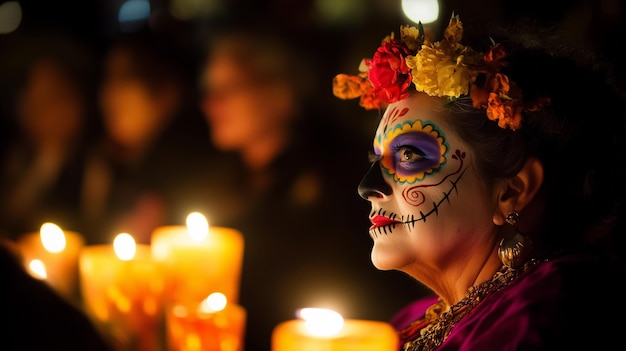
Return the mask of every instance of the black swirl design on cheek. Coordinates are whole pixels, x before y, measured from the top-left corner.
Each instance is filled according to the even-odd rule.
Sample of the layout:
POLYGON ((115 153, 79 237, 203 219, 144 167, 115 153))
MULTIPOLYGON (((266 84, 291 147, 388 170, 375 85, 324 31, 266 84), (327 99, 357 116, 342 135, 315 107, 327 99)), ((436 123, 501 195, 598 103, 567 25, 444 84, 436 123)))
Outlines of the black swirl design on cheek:
POLYGON ((416 187, 410 187, 412 188, 408 188, 403 191, 403 198, 410 204, 414 206, 418 206, 424 203, 425 199, 425 198, 422 192, 416 187))
POLYGON ((461 151, 457 149, 451 158, 460 162, 457 170, 447 175, 439 182, 435 184, 421 184, 410 187, 403 190, 402 195, 406 202, 414 206, 419 206, 423 204, 425 200, 422 189, 440 185, 446 181, 449 178, 457 174, 462 170, 464 163, 464 158, 466 157, 466 153, 461 151))

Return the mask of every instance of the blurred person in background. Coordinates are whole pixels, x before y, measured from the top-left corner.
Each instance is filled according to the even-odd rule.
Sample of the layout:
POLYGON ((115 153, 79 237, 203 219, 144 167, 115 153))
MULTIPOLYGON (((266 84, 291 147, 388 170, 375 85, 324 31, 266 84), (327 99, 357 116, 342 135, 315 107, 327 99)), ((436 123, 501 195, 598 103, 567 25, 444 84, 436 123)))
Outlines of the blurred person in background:
POLYGON ((43 221, 53 221, 65 228, 78 230, 79 222, 78 210, 83 148, 94 131, 93 92, 95 81, 93 52, 84 44, 65 32, 50 31, 46 33, 31 33, 14 37, 0 59, 2 70, 2 112, 7 118, 3 120, 2 161, 0 192, 2 200, 0 209, 0 280, 2 284, 0 291, 0 350, 41 350, 48 349, 74 351, 84 350, 103 351, 112 350, 85 314, 75 305, 60 295, 44 281, 32 277, 23 267, 21 254, 15 241, 21 234, 38 230, 43 221))
POLYGON ((177 207, 177 197, 194 191, 189 188, 185 176, 193 174, 194 150, 205 151, 200 145, 206 138, 205 134, 196 131, 204 131, 204 124, 193 101, 188 99, 193 97, 188 69, 193 66, 188 61, 190 57, 183 47, 179 45, 164 33, 146 32, 123 33, 111 38, 104 56, 99 99, 99 104, 104 132, 100 140, 95 141, 87 157, 82 193, 82 207, 85 223, 89 223, 88 242, 97 243, 109 243, 118 232, 127 232, 133 235, 138 242, 148 243, 151 232, 156 226, 168 224, 178 218, 177 207))
POLYGON ((8 119, 5 123, 7 138, 2 150, 2 169, 0 175, 0 222, 6 236, 13 239, 23 233, 37 230, 44 221, 52 221, 67 229, 80 230, 79 212, 80 184, 82 177, 83 150, 95 131, 96 123, 94 102, 95 76, 94 66, 96 62, 91 49, 68 34, 60 32, 47 32, 21 37, 3 57, 3 66, 7 91, 3 95, 8 119))
MULTIPOLYGON (((265 22, 254 22, 243 19, 229 23, 221 23, 212 30, 201 66, 202 108, 207 121, 212 144, 222 153, 206 168, 205 211, 210 223, 241 229, 245 242, 240 304, 248 311, 245 348, 249 351, 270 350, 272 329, 280 322, 294 318, 297 310, 304 307, 325 307, 334 309, 350 318, 387 319, 404 303, 411 300, 420 290, 399 276, 380 275, 368 261, 369 238, 363 235, 358 223, 368 226, 359 214, 366 210, 357 196, 345 190, 360 179, 359 160, 350 155, 361 143, 354 135, 343 131, 334 120, 319 91, 318 79, 324 75, 324 66, 315 57, 312 41, 302 34, 265 22), (383 294, 383 287, 396 286, 405 292, 390 298, 383 294)), ((367 160, 363 160, 361 171, 367 170, 367 160)))

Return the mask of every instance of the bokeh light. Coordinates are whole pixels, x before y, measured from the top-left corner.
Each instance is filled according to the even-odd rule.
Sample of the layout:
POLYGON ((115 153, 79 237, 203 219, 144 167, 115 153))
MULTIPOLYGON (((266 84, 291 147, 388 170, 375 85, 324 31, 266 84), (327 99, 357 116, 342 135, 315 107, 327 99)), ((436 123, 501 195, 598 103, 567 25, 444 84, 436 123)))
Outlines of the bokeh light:
POLYGON ((20 5, 17 1, 8 1, 0 5, 0 34, 5 34, 10 33, 16 30, 19 26, 22 20, 22 9, 20 5))
POLYGON ((40 230, 40 236, 42 244, 47 251, 53 253, 58 253, 64 250, 66 246, 66 239, 65 235, 62 230, 59 226, 53 223, 48 222, 41 225, 40 230))
POLYGON ((151 10, 149 1, 145 0, 128 0, 120 6, 118 14, 118 20, 121 30, 127 32, 135 31, 145 26, 150 16, 151 10))
POLYGON ((130 234, 126 233, 119 233, 115 238, 113 244, 115 253, 119 259, 124 261, 128 261, 134 258, 136 251, 136 243, 134 239, 130 234))
POLYGON ((423 24, 432 23, 437 21, 439 17, 439 0, 402 0, 402 10, 405 16, 412 21, 416 23, 420 22, 423 24))
POLYGON ((344 324, 344 318, 337 312, 329 309, 319 308, 302 308, 297 313, 299 317, 305 321, 305 328, 309 334, 321 337, 335 335, 340 332, 344 324))

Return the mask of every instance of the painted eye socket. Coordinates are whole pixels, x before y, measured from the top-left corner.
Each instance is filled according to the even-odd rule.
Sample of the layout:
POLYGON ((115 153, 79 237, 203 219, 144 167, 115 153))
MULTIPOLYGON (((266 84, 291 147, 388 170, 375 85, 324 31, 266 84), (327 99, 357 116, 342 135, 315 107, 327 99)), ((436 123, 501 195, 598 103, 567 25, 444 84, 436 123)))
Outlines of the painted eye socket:
POLYGON ((440 141, 429 134, 418 132, 409 132, 397 136, 389 143, 390 151, 387 163, 383 159, 383 166, 390 170, 398 180, 403 181, 413 182, 419 179, 423 179, 426 174, 434 172, 439 167, 442 162, 442 150, 440 141))
POLYGON ((374 149, 380 157, 381 166, 384 173, 392 177, 396 182, 405 183, 413 183, 421 180, 428 175, 434 173, 444 165, 446 161, 445 155, 448 149, 442 133, 432 124, 423 122, 419 120, 406 121, 388 130, 385 134, 378 135, 374 142, 374 149))
POLYGON ((426 170, 426 169, 436 167, 439 162, 439 155, 434 155, 435 157, 430 157, 426 152, 415 146, 409 145, 401 145, 394 147, 393 152, 395 171, 399 174, 409 174, 426 170))

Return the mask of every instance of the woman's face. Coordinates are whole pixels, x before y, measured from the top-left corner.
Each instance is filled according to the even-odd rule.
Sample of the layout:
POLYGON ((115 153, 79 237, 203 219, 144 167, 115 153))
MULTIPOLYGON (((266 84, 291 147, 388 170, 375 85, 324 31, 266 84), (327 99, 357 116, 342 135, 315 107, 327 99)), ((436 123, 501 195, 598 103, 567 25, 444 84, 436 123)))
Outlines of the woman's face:
POLYGON ((138 77, 133 66, 131 54, 123 49, 118 49, 110 52, 105 62, 105 69, 103 83, 100 95, 100 104, 103 114, 104 124, 110 137, 118 143, 130 148, 140 148, 152 138, 166 121, 164 99, 150 90, 148 83, 138 77))
POLYGON ((359 186, 359 194, 371 202, 372 208, 369 216, 372 223, 369 233, 374 243, 371 256, 374 265, 381 270, 397 269, 418 277, 437 274, 456 261, 472 256, 473 247, 485 247, 485 241, 494 241, 492 218, 496 200, 479 176, 473 161, 476 156, 469 147, 454 131, 436 110, 437 106, 441 107, 441 100, 419 93, 389 106, 381 120, 374 139, 374 163, 359 186))
POLYGON ((240 151, 248 147, 264 136, 278 130, 283 130, 289 122, 292 102, 284 86, 275 84, 264 84, 255 82, 249 77, 249 73, 227 53, 223 54, 218 53, 206 63, 203 80, 207 90, 202 102, 201 108, 210 127, 212 141, 220 150, 240 151))
POLYGON ((26 85, 22 91, 20 97, 17 101, 17 105, 19 122, 25 133, 39 143, 45 144, 59 142, 70 142, 78 137, 85 118, 86 104, 77 86, 56 63, 47 59, 43 59, 33 65, 26 85))

